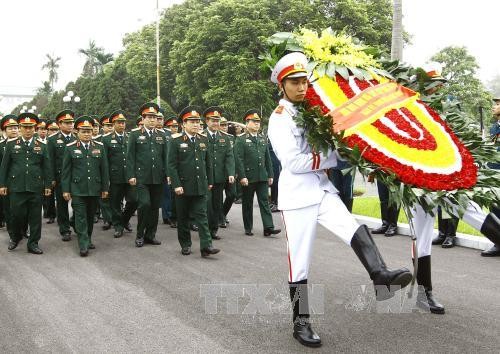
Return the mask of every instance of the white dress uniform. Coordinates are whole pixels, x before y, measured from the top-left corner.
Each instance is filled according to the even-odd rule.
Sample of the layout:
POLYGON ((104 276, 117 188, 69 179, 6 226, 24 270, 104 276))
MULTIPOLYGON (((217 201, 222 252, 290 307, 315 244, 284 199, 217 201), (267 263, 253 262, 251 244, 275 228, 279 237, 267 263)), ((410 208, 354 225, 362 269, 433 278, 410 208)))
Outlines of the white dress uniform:
POLYGON ((308 278, 309 265, 318 222, 349 245, 352 237, 360 226, 341 200, 337 191, 329 180, 325 170, 336 166, 338 157, 335 151, 329 150, 326 154, 314 152, 306 140, 303 129, 298 127, 293 119, 297 112, 293 104, 286 100, 282 99, 279 106, 270 117, 268 131, 268 136, 282 167, 279 182, 278 208, 282 211, 282 219, 288 246, 289 282, 297 282, 308 278))

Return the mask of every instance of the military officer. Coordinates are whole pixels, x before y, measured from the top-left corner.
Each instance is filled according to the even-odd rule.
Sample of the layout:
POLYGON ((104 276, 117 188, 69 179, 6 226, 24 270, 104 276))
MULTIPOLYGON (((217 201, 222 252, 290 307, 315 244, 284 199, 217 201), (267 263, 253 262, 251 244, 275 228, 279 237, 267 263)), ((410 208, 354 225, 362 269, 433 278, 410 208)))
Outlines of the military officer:
POLYGON ((63 164, 61 175, 61 179, 63 196, 66 201, 72 200, 72 207, 74 211, 75 221, 75 232, 77 233, 80 252, 80 256, 85 257, 88 255, 89 249, 96 249, 92 242, 93 221, 97 206, 99 197, 104 198, 108 198, 109 182, 109 172, 107 159, 104 148, 103 143, 93 140, 92 135, 94 124, 93 119, 87 116, 81 116, 75 122, 75 127, 78 132, 78 139, 68 144, 64 153, 63 164))
POLYGON ((93 120, 94 126, 93 124, 92 140, 96 141, 100 141, 101 136, 100 129, 100 121, 97 116, 93 115, 89 117, 93 120))
POLYGON ((47 126, 48 134, 47 138, 48 138, 55 134, 59 131, 59 128, 56 121, 54 120, 47 120, 47 126))
POLYGON ((161 242, 155 238, 157 229, 158 218, 163 188, 163 183, 166 179, 167 151, 167 142, 164 134, 156 131, 155 127, 157 115, 159 107, 156 103, 148 102, 141 106, 140 112, 143 117, 144 126, 142 128, 132 131, 129 136, 127 154, 127 177, 128 181, 131 186, 136 186, 138 199, 138 220, 136 240, 135 243, 137 247, 141 247, 146 243, 159 246, 161 242))
POLYGON ((168 132, 166 131, 170 132, 170 135, 177 134, 179 131, 179 125, 177 121, 177 117, 176 115, 172 115, 165 118, 165 131, 168 132))
POLYGON ((140 116, 136 119, 136 127, 138 128, 142 128, 144 124, 143 122, 143 118, 144 117, 140 116))
MULTIPOLYGON (((99 199, 99 210, 102 215, 103 223, 102 230, 110 230, 112 223, 112 212, 110 204, 110 197, 105 199, 99 199)), ((97 141, 103 142, 103 139, 113 131, 113 125, 110 120, 110 116, 108 114, 104 114, 100 119, 100 124, 102 127, 102 135, 97 141)))
POLYGON ((117 238, 121 237, 131 218, 137 207, 137 202, 136 187, 129 184, 126 175, 127 161, 126 157, 127 149, 128 137, 125 131, 126 116, 124 110, 116 110, 109 116, 114 128, 113 132, 104 136, 102 140, 108 160, 110 180, 110 203, 112 214, 112 222, 114 229, 114 237, 117 238), (121 203, 125 197, 126 203, 122 213, 121 203))
POLYGON ((235 153, 236 167, 239 179, 242 186, 242 209, 244 226, 246 235, 252 236, 253 220, 253 202, 254 194, 257 194, 257 198, 264 228, 264 236, 268 236, 280 233, 280 228, 275 230, 269 205, 268 196, 269 187, 273 181, 273 172, 271 160, 266 137, 259 133, 261 119, 257 110, 251 109, 245 113, 244 118, 246 124, 247 132, 239 136, 235 142, 235 153))
MULTIPOLYGON (((164 183, 163 195, 161 204, 163 224, 172 225, 172 214, 174 213, 173 208, 173 204, 174 196, 169 184, 168 181, 164 183)), ((168 143, 173 133, 171 132, 178 133, 169 127, 175 124, 178 127, 176 115, 172 114, 164 118, 164 127, 163 131, 166 137, 168 143)))
POLYGON ((225 183, 234 184, 235 178, 235 165, 232 142, 228 134, 219 130, 219 122, 222 116, 222 108, 214 106, 206 109, 203 114, 207 126, 206 135, 208 139, 208 145, 213 161, 214 183, 212 188, 208 193, 208 217, 209 227, 212 239, 221 239, 217 234, 220 218, 223 213, 223 194, 225 183))
MULTIPOLYGON (((18 127, 17 116, 12 114, 8 114, 3 117, 1 121, 1 128, 5 135, 5 139, 0 142, 0 163, 3 158, 7 142, 15 140, 18 136, 19 132, 18 127)), ((3 213, 3 219, 6 225, 8 233, 11 239, 14 234, 13 225, 11 221, 10 204, 10 199, 8 194, 1 197, 2 205, 1 205, 3 213)))
POLYGON ((12 214, 13 233, 8 246, 8 250, 14 250, 22 239, 29 223, 30 231, 27 247, 29 253, 38 254, 43 253, 38 244, 41 237, 42 201, 41 194, 47 195, 51 194, 52 173, 46 146, 41 140, 34 138, 35 126, 39 123, 39 119, 35 114, 26 112, 20 114, 17 120, 20 126, 21 137, 9 142, 6 147, 0 170, 0 196, 10 194, 10 206, 12 214))
POLYGON ((176 203, 178 239, 181 247, 181 253, 188 256, 191 252, 191 238, 189 224, 190 215, 192 215, 198 224, 201 257, 207 257, 221 251, 213 247, 207 219, 207 193, 212 188, 213 180, 212 159, 208 145, 208 138, 198 133, 200 128, 200 110, 194 106, 189 106, 180 111, 179 118, 183 123, 184 132, 173 135, 169 145, 168 168, 168 174, 171 181, 171 185, 176 195, 175 199, 176 203))
POLYGON ((42 119, 39 119, 39 122, 36 127, 36 134, 39 139, 44 143, 46 144, 47 143, 46 138, 47 140, 47 121, 42 119))
MULTIPOLYGON (((52 188, 52 192, 50 196, 44 198, 44 211, 47 210, 47 214, 46 216, 48 219, 47 224, 51 224, 55 222, 56 216, 55 192, 54 187, 53 186, 52 188)), ((55 134, 60 130, 55 120, 47 120, 47 141, 48 143, 48 138, 55 134)))
POLYGON ((72 133, 74 125, 74 112, 70 110, 63 110, 56 115, 56 121, 59 127, 59 132, 49 137, 47 145, 49 156, 52 166, 52 172, 55 182, 56 212, 59 231, 63 241, 70 241, 71 239, 70 221, 67 201, 62 197, 61 180, 61 176, 63 156, 66 145, 76 140, 76 138, 72 133))

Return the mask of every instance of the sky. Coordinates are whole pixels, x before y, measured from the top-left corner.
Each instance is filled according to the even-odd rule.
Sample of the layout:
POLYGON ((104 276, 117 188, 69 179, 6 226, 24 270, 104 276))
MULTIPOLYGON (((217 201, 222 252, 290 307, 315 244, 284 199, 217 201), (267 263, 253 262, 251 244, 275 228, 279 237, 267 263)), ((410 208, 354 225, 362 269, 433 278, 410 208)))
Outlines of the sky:
MULTIPOLYGON (((47 72, 40 69, 46 61, 46 54, 61 57, 58 82, 55 89, 62 89, 69 81, 73 81, 80 75, 85 59, 78 53, 78 49, 88 47, 89 40, 93 40, 107 52, 118 54, 122 49, 122 39, 125 34, 136 31, 146 24, 155 20, 156 0, 14 0, 1 0, 0 5, 0 93, 31 93, 48 78, 47 72)), ((412 44, 404 49, 403 59, 413 65, 422 65, 436 52, 449 45, 466 46, 470 53, 476 57, 480 66, 479 76, 484 82, 496 75, 500 75, 500 47, 495 43, 496 25, 500 20, 500 2, 492 0, 461 1, 453 0, 403 0, 403 25, 412 37, 412 44)), ((21 102, 4 99, 0 100, 0 112, 8 111, 21 102)), ((158 0, 160 8, 166 8, 183 0, 158 0)))

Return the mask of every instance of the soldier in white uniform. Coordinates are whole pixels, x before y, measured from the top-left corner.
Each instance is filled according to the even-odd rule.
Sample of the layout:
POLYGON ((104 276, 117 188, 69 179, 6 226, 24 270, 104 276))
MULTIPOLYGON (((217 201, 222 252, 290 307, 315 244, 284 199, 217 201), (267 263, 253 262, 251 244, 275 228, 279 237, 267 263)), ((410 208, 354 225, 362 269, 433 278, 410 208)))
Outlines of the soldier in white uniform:
POLYGON ((394 296, 394 289, 400 289, 408 285, 412 277, 410 272, 405 268, 392 271, 387 268, 365 224, 360 226, 346 208, 326 174, 326 169, 336 166, 338 157, 335 151, 329 150, 326 154, 314 152, 306 140, 303 129, 298 127, 293 119, 297 113, 295 104, 303 101, 308 86, 306 66, 307 60, 304 54, 295 52, 286 55, 277 62, 270 79, 278 85, 283 94, 278 106, 270 117, 268 135, 275 152, 282 165, 282 170, 279 182, 278 209, 282 210, 282 217, 287 239, 288 251, 290 293, 293 309, 294 337, 302 344, 308 346, 321 346, 321 340, 311 327, 308 319, 309 315, 307 288, 308 273, 313 242, 316 236, 316 228, 319 223, 351 246, 369 274, 375 286, 376 295, 379 300, 394 296))

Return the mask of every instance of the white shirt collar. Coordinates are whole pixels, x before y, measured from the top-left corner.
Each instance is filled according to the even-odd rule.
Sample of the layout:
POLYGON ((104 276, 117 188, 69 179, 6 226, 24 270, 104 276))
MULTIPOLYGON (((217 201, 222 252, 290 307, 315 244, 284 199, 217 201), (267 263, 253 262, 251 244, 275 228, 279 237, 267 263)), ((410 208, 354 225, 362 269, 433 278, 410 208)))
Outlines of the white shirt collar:
POLYGON ((188 137, 190 140, 194 137, 196 136, 192 136, 186 132, 185 133, 188 137))
POLYGON ((23 137, 22 139, 24 143, 27 141, 30 145, 33 139, 33 137, 31 138, 28 140, 25 140, 23 137))

